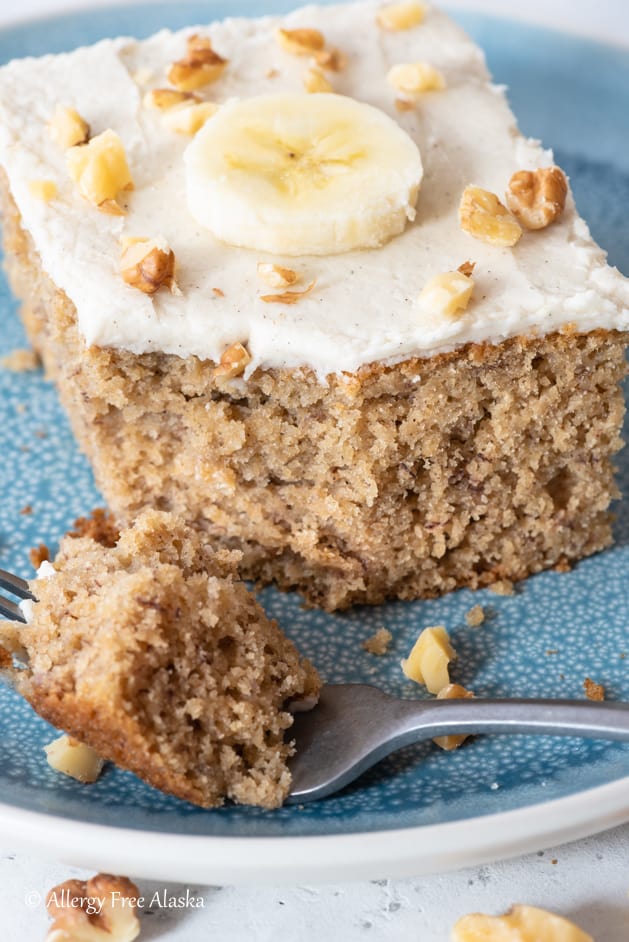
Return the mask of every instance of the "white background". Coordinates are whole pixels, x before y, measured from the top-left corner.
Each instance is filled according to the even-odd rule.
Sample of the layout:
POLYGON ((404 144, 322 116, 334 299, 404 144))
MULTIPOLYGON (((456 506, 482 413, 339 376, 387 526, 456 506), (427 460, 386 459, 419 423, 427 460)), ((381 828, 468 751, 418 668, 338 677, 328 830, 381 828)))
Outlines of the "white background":
MULTIPOLYGON (((544 906, 571 917, 600 942, 625 942, 629 937, 629 825, 600 836, 505 863, 490 865, 457 873, 412 880, 350 883, 328 886, 285 886, 274 888, 189 888, 203 897, 203 908, 163 910, 156 906, 142 918, 142 940, 166 940, 170 942, 320 942, 352 942, 359 939, 392 942, 447 942, 453 921, 467 911, 502 912, 516 901, 544 906)), ((83 872, 21 856, 12 848, 0 849, 0 937, 3 942, 35 942, 44 938, 48 921, 41 901, 49 887, 83 872)), ((499 15, 525 19, 629 46, 629 0, 453 0, 449 7, 484 10, 499 15)), ((89 0, 68 3, 63 0, 23 0, 18 4, 0 0, 0 25, 38 15, 97 5, 89 0)), ((147 897, 164 888, 139 879, 140 891, 147 897)), ((186 890, 171 884, 167 893, 177 895, 186 890)))

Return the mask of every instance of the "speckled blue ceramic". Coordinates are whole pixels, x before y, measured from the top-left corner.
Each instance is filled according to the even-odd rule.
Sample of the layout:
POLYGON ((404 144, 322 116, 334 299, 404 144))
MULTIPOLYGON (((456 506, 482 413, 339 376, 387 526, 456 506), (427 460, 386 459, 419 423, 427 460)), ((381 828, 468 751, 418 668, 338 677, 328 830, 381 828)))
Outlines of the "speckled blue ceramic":
MULTIPOLYGON (((519 808, 629 776, 629 745, 542 738, 477 738, 455 753, 446 754, 429 744, 403 750, 339 796, 300 809, 293 807, 273 812, 229 807, 210 813, 160 794, 129 774, 109 768, 95 785, 84 787, 49 770, 42 749, 53 733, 10 689, 0 689, 0 796, 15 807, 92 822, 184 834, 246 836, 323 835, 432 824, 519 808)), ((460 657, 453 678, 483 696, 534 696, 583 697, 583 678, 589 676, 604 684, 611 699, 629 699, 629 501, 617 505, 616 547, 580 564, 568 574, 549 572, 530 579, 511 597, 462 591, 435 601, 391 604, 335 616, 301 610, 299 598, 267 589, 262 603, 319 668, 327 681, 368 681, 400 695, 419 696, 419 689, 403 679, 399 665, 422 627, 437 623, 447 624, 460 657), (379 659, 364 652, 360 642, 384 624, 396 638, 391 655, 379 659), (464 613, 478 602, 489 612, 484 626, 468 628, 464 613)), ((525 132, 543 138, 571 177, 578 203, 597 240, 609 250, 610 261, 629 273, 629 53, 551 32, 466 14, 459 20, 483 46, 496 79, 508 85, 513 106, 525 132)), ((28 549, 42 541, 53 546, 73 520, 101 502, 85 459, 79 454, 53 388, 40 373, 18 374, 0 370, 0 565, 29 577, 28 549), (33 507, 31 516, 19 513, 26 504, 33 507)), ((0 33, 0 59, 59 51, 122 32, 144 36, 163 26, 177 27, 235 13, 289 10, 290 1, 236 2, 193 2, 100 10, 21 25, 0 33)), ((25 343, 14 303, 4 282, 0 282, 0 356, 25 343)), ((629 496, 629 452, 620 457, 620 484, 629 496)))

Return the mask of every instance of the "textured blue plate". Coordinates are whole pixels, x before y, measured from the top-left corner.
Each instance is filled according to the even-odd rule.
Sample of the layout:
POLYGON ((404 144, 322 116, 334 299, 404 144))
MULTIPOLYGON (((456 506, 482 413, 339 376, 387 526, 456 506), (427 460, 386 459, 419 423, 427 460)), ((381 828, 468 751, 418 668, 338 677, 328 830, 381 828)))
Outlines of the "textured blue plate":
MULTIPOLYGON (((560 799, 629 776, 629 747, 616 744, 527 737, 478 739, 449 755, 430 745, 410 748, 384 763, 338 797, 304 807, 269 812, 229 807, 211 813, 162 795, 128 774, 111 768, 93 786, 83 787, 50 771, 41 748, 53 733, 11 690, 0 688, 0 796, 18 815, 31 811, 92 823, 171 834, 245 838, 354 834, 437 825, 530 807, 550 799, 560 799)), ((614 549, 583 562, 568 574, 546 573, 527 580, 513 597, 463 591, 435 601, 393 604, 337 616, 302 611, 299 598, 265 590, 262 603, 319 667, 326 681, 368 681, 400 695, 418 696, 419 688, 403 680, 399 665, 423 626, 442 623, 448 626, 460 658, 453 677, 482 696, 536 696, 581 697, 586 675, 604 684, 611 699, 629 699, 629 503, 618 505, 614 549), (363 652, 360 642, 383 624, 391 629, 396 640, 391 654, 380 659, 363 652), (477 629, 466 626, 465 611, 479 602, 489 611, 486 623, 477 629)), ((463 14, 459 19, 485 50, 496 80, 509 85, 513 105, 525 133, 541 137, 571 176, 579 207, 598 241, 609 250, 610 261, 629 275, 629 53, 532 27, 463 14)), ((29 577, 28 548, 43 542, 53 546, 75 518, 101 503, 85 459, 78 453, 53 388, 39 373, 17 374, 0 370, 0 565, 29 577), (30 516, 19 513, 26 504, 34 508, 30 516)), ((60 51, 110 35, 127 33, 144 36, 163 26, 177 27, 230 14, 288 10, 294 3, 269 0, 264 3, 194 2, 96 10, 22 25, 0 32, 0 62, 16 56, 60 51)), ((26 344, 14 304, 5 283, 0 280, 0 356, 26 344)), ((629 494, 629 453, 620 460, 620 485, 629 494)))

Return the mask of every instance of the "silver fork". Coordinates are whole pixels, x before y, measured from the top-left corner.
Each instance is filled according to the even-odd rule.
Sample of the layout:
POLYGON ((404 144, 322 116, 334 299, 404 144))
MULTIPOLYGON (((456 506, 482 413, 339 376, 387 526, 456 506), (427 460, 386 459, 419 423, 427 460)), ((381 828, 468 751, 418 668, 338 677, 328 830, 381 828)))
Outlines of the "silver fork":
MULTIPOLYGON (((7 591, 16 596, 21 600, 30 600, 35 601, 35 597, 30 590, 27 581, 9 572, 0 569, 0 588, 7 591)), ((25 623, 27 620, 18 603, 17 603, 0 595, 0 615, 10 620, 25 623)))
POLYGON ((629 741, 629 704, 580 700, 523 699, 405 700, 393 697, 372 686, 360 684, 324 685, 318 705, 310 711, 296 714, 289 735, 296 741, 296 753, 289 763, 292 776, 292 788, 287 803, 303 803, 323 798, 341 789, 388 755, 407 745, 436 736, 468 733, 515 733, 570 736, 629 741))

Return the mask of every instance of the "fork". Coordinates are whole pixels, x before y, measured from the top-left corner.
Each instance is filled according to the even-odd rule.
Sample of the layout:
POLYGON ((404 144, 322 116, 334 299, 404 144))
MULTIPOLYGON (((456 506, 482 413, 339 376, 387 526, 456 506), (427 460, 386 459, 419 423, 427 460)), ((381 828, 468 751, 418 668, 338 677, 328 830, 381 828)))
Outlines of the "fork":
POLYGON ((310 712, 296 713, 289 735, 296 741, 296 753, 289 761, 293 785, 286 803, 305 803, 323 798, 340 790, 382 759, 403 747, 428 738, 453 734, 506 733, 557 735, 629 741, 629 704, 581 700, 519 699, 408 700, 395 698, 372 686, 361 684, 324 685, 318 704, 310 712))
MULTIPOLYGON (((27 600, 36 601, 35 597, 30 590, 27 581, 7 571, 0 569, 0 588, 7 591, 16 596, 21 600, 27 600)), ((27 620, 20 606, 15 602, 0 595, 0 615, 10 620, 25 623, 27 620)))
MULTIPOLYGON (((415 700, 394 698, 374 686, 360 684, 324 685, 318 704, 310 711, 296 713, 290 735, 295 741, 295 754, 289 762, 293 786, 285 803, 303 803, 323 798, 340 790, 387 756, 407 745, 437 736, 479 733, 514 733, 573 736, 629 741, 629 704, 623 703, 546 699, 511 699, 415 700)), ((24 600, 36 601, 26 580, 0 569, 0 588, 24 600)), ((26 624, 27 619, 17 603, 0 595, 0 616, 26 624)))

